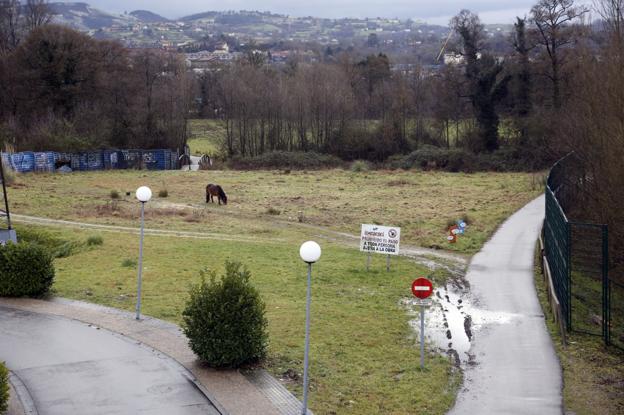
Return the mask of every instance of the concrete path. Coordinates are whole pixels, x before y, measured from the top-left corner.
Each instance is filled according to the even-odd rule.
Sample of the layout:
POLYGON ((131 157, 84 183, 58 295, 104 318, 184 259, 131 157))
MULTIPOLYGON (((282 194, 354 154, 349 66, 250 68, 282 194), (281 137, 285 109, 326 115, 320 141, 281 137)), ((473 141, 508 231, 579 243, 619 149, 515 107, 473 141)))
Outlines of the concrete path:
POLYGON ((106 330, 65 318, 0 307, 0 355, 27 389, 40 415, 126 414, 194 415, 199 414, 219 415, 220 413, 190 380, 191 374, 175 361, 140 344, 106 330))
POLYGON ((200 363, 188 345, 188 340, 177 325, 143 315, 140 321, 134 320, 134 313, 89 303, 58 298, 47 300, 20 298, 0 298, 0 359, 5 360, 9 369, 16 372, 32 395, 40 413, 85 414, 99 413, 92 409, 80 412, 43 412, 39 406, 79 399, 71 388, 81 388, 81 382, 66 383, 57 381, 44 385, 45 377, 56 376, 55 372, 47 369, 59 366, 62 373, 72 379, 87 365, 90 375, 85 375, 87 381, 102 379, 106 386, 101 395, 89 397, 92 405, 112 395, 117 396, 118 387, 129 388, 135 392, 123 392, 120 399, 129 399, 142 396, 149 400, 158 400, 160 395, 171 394, 176 399, 166 399, 163 412, 137 411, 130 409, 120 412, 110 411, 106 414, 150 414, 155 413, 174 414, 199 413, 231 415, 300 415, 302 405, 290 392, 263 370, 259 369, 243 373, 236 370, 214 370, 200 363), (136 360, 140 363, 145 359, 152 362, 147 373, 138 375, 153 383, 144 388, 142 378, 135 377, 134 373, 143 371, 129 357, 136 353, 136 360), (203 405, 210 401, 219 412, 209 407, 198 407, 205 412, 179 412, 193 409, 193 401, 203 397, 203 405), (54 393, 63 393, 65 397, 54 400, 48 395, 37 398, 39 391, 45 393, 49 385, 54 393), (179 410, 170 405, 185 402, 192 405, 179 410), (118 369, 124 378, 118 382, 112 377, 118 369))
POLYGON ((562 414, 562 382, 561 369, 545 324, 542 310, 535 292, 533 270, 535 245, 544 215, 544 198, 540 197, 527 205, 508 219, 470 263, 466 277, 471 286, 471 292, 478 301, 478 307, 499 316, 495 321, 483 326, 475 335, 470 353, 474 355, 475 364, 468 366, 465 372, 465 381, 451 414, 522 414, 533 415, 562 414))

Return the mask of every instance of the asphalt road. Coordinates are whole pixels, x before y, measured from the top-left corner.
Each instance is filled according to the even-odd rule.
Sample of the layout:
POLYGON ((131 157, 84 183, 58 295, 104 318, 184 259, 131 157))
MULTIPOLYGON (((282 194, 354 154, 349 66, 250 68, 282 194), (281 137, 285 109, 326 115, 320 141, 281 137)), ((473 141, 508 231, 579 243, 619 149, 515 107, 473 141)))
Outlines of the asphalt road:
POLYGON ((27 388, 40 415, 130 414, 153 415, 192 415, 201 414, 218 415, 219 413, 210 402, 189 379, 186 370, 172 359, 123 336, 70 319, 0 307, 0 357, 27 388))
POLYGON ((477 300, 479 308, 486 311, 490 317, 475 334, 470 352, 474 357, 474 364, 469 364, 464 372, 465 380, 454 407, 449 413, 454 415, 475 414, 562 414, 562 388, 561 369, 545 324, 543 313, 537 298, 533 278, 534 249, 544 215, 544 198, 540 197, 527 205, 508 219, 470 263, 466 277, 471 286, 471 292, 477 300))

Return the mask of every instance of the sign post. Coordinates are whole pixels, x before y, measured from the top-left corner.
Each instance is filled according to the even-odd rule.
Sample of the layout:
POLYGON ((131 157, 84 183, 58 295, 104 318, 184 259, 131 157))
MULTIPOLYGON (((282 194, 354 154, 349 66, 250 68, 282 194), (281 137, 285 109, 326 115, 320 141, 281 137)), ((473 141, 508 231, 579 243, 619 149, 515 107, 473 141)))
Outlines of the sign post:
POLYGON ((367 262, 366 269, 369 271, 371 255, 373 253, 386 254, 386 267, 387 271, 390 271, 390 255, 399 255, 400 235, 400 228, 366 224, 362 224, 361 228, 360 251, 367 253, 367 262))
POLYGON ((420 330, 420 363, 421 369, 424 369, 424 315, 425 307, 431 305, 431 302, 427 300, 433 291, 433 286, 431 281, 425 278, 419 278, 412 282, 412 294, 418 299, 416 303, 420 305, 420 315, 421 319, 420 330))

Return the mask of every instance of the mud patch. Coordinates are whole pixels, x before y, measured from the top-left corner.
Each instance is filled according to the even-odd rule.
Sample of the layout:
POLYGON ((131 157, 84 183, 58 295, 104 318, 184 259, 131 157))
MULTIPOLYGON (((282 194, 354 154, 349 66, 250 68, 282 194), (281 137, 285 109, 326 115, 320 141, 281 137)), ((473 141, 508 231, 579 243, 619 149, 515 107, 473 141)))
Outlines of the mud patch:
MULTIPOLYGON (((428 342, 432 344, 442 352, 448 354, 457 367, 476 364, 474 355, 469 353, 475 334, 485 326, 489 324, 506 324, 514 318, 514 314, 488 311, 479 309, 476 305, 476 301, 471 297, 466 284, 459 280, 450 279, 448 285, 437 288, 434 293, 432 306, 428 307, 425 313, 425 336, 428 342)), ((418 335, 420 329, 419 306, 415 305, 413 299, 404 299, 401 303, 407 307, 414 319, 410 320, 410 325, 418 335)))

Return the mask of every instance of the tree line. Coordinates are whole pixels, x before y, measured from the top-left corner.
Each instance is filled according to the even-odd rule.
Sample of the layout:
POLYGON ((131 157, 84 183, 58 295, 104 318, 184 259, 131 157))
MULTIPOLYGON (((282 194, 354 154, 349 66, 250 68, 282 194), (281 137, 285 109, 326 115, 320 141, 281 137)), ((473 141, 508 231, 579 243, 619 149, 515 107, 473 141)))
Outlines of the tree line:
POLYGON ((18 0, 2 0, 0 6, 0 141, 17 149, 71 151, 98 148, 182 148, 187 138, 187 120, 192 100, 193 79, 180 55, 159 50, 144 49, 130 50, 116 42, 100 41, 66 27, 50 24, 51 13, 44 0, 30 0, 22 6, 18 0))
MULTIPOLYGON (((393 156, 408 153, 426 144, 444 148, 453 147, 477 154, 504 154, 525 160, 533 167, 542 167, 562 153, 561 129, 554 126, 576 101, 581 64, 593 60, 599 67, 612 29, 597 29, 583 20, 589 9, 570 0, 539 0, 526 18, 518 18, 509 41, 512 52, 503 55, 493 53, 486 42, 488 34, 477 15, 463 9, 450 23, 454 34, 446 51, 457 56, 457 63, 434 67, 416 64, 395 64, 383 53, 363 55, 353 51, 322 55, 317 62, 303 62, 293 58, 283 66, 267 65, 264 55, 250 48, 246 56, 233 64, 218 65, 197 74, 189 69, 181 55, 153 49, 126 49, 116 42, 96 40, 70 29, 50 24, 50 15, 44 0, 0 0, 0 139, 16 148, 66 150, 110 147, 181 148, 187 140, 187 118, 196 116, 221 120, 225 126, 224 153, 228 156, 250 157, 277 150, 325 152, 348 160, 359 159, 382 161, 393 156)), ((599 0, 605 8, 618 0, 599 0)), ((605 15, 602 22, 614 20, 605 15)))
POLYGON ((273 150, 326 152, 347 159, 383 160, 390 156, 408 152, 426 144, 449 148, 458 147, 476 153, 490 154, 502 150, 520 153, 530 160, 549 162, 560 152, 548 121, 565 110, 576 90, 573 80, 580 54, 599 57, 601 47, 605 42, 605 30, 595 30, 583 20, 589 9, 574 4, 573 0, 539 0, 527 18, 518 18, 509 41, 513 52, 503 56, 493 54, 487 47, 487 33, 477 14, 464 10, 452 19, 451 27, 455 34, 447 51, 457 56, 457 63, 434 68, 421 65, 395 65, 383 54, 360 56, 356 53, 343 53, 325 56, 323 60, 311 63, 292 60, 284 67, 269 66, 256 56, 250 56, 234 64, 201 73, 197 78, 199 100, 198 109, 201 116, 224 120, 227 132, 224 147, 228 155, 254 156, 273 150))

